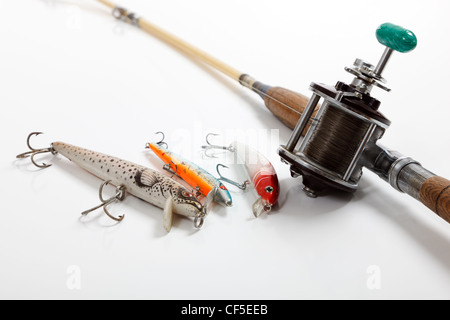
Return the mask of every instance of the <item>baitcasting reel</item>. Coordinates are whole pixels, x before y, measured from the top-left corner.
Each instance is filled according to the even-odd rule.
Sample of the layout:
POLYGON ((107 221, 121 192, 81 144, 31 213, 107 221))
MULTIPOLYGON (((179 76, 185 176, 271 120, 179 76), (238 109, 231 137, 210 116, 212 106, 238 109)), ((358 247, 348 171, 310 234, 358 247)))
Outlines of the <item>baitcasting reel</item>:
POLYGON ((448 222, 450 222, 450 181, 437 176, 424 168, 416 161, 377 145, 377 141, 381 138, 391 122, 379 111, 380 101, 370 95, 372 88, 376 86, 387 91, 391 91, 385 85, 382 73, 393 51, 408 52, 416 47, 417 39, 411 31, 386 22, 376 30, 376 37, 386 48, 376 67, 358 58, 352 67, 344 69, 355 77, 351 84, 339 82, 333 87, 319 83, 311 83, 310 88, 313 93, 287 144, 279 147, 279 154, 284 162, 290 165, 290 170, 293 177, 303 176, 304 190, 308 196, 315 197, 330 188, 354 192, 362 175, 362 167, 366 167, 388 182, 397 190, 408 194, 419 200, 448 222))

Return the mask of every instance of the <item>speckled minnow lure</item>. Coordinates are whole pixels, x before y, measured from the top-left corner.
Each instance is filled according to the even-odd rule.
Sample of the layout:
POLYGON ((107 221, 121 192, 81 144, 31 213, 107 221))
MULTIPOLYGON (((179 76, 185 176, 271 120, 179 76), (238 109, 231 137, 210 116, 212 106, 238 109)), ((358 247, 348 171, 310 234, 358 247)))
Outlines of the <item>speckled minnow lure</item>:
POLYGON ((197 165, 166 149, 156 143, 147 143, 146 147, 153 151, 165 164, 167 170, 178 176, 200 193, 207 197, 206 204, 213 201, 227 207, 232 206, 232 199, 230 194, 225 185, 211 174, 197 165))
MULTIPOLYGON (((114 157, 68 144, 63 142, 53 142, 50 147, 45 149, 35 149, 31 147, 29 141, 31 136, 41 134, 35 131, 28 136, 27 144, 31 151, 18 155, 17 158, 24 158, 30 156, 33 164, 41 168, 45 168, 51 165, 37 163, 34 158, 36 155, 48 152, 55 154, 60 154, 67 158, 82 168, 101 179, 107 181, 102 186, 100 190, 100 198, 103 204, 85 212, 86 213, 98 208, 103 207, 108 216, 113 217, 106 211, 106 206, 115 200, 122 200, 125 192, 163 209, 163 224, 165 229, 169 232, 172 226, 173 217, 173 213, 194 218, 195 226, 199 229, 203 224, 203 220, 206 215, 205 207, 201 203, 195 196, 182 185, 166 176, 156 171, 137 164, 114 157), (103 200, 101 194, 102 187, 108 183, 118 187, 116 196, 108 200, 103 200)), ((121 221, 123 217, 114 220, 121 221)))

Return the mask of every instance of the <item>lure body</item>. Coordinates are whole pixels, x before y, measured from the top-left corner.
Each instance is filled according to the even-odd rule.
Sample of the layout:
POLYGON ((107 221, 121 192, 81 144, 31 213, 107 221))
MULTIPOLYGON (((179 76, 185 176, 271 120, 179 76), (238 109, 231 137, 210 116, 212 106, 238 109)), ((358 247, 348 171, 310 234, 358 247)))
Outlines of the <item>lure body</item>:
POLYGON ((117 158, 71 145, 61 142, 55 142, 51 145, 55 152, 59 153, 87 171, 104 180, 110 180, 113 185, 117 186, 122 185, 126 187, 127 193, 131 194, 151 204, 164 209, 164 227, 168 232, 172 225, 172 215, 175 213, 189 217, 199 217, 203 212, 203 206, 196 197, 179 183, 154 170, 117 158))
POLYGON ((191 162, 169 151, 154 143, 148 143, 147 147, 153 151, 167 166, 188 184, 199 191, 200 193, 218 203, 228 207, 232 205, 232 199, 230 194, 226 187, 221 182, 208 172, 191 162))
POLYGON ((231 146, 235 153, 237 158, 237 163, 244 165, 254 187, 260 198, 253 204, 253 213, 257 216, 264 212, 269 212, 278 200, 280 189, 279 183, 275 169, 268 159, 256 150, 242 143, 236 141, 231 146))

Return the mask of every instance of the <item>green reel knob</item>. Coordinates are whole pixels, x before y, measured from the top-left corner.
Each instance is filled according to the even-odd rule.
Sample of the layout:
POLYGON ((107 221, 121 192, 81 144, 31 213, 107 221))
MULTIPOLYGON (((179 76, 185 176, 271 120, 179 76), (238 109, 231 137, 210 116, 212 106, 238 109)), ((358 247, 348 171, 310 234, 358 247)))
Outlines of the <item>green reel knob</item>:
POLYGON ((380 25, 376 31, 376 36, 378 41, 382 44, 396 51, 404 53, 411 51, 417 46, 417 39, 413 32, 399 26, 389 23, 385 23, 380 25))

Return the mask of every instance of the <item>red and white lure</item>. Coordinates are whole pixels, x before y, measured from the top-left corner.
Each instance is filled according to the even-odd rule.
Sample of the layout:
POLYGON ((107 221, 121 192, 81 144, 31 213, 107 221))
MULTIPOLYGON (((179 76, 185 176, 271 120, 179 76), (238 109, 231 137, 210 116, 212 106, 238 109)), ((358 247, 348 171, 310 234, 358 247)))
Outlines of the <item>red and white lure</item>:
POLYGON ((100 187, 99 196, 102 204, 81 213, 85 215, 92 211, 103 207, 105 213, 115 221, 122 221, 123 215, 118 218, 114 217, 108 212, 106 207, 115 201, 120 201, 124 199, 127 193, 163 209, 163 225, 167 232, 171 230, 174 213, 193 218, 195 227, 200 228, 206 215, 206 209, 197 198, 182 185, 159 172, 128 161, 61 142, 53 142, 49 148, 37 149, 32 148, 29 141, 31 136, 42 134, 35 131, 28 136, 27 144, 31 151, 20 154, 16 158, 25 158, 30 156, 32 163, 39 168, 48 168, 49 164, 39 164, 33 159, 36 155, 49 152, 55 155, 60 154, 92 174, 105 181, 100 187), (103 199, 102 190, 109 182, 116 187, 116 195, 109 199, 103 199))
MULTIPOLYGON (((250 177, 251 182, 259 196, 258 200, 252 205, 252 210, 256 218, 265 212, 267 213, 271 211, 273 206, 277 203, 280 191, 280 186, 276 172, 270 161, 263 155, 255 149, 243 143, 236 141, 227 147, 224 147, 211 144, 208 139, 210 135, 216 135, 214 134, 209 134, 206 139, 208 145, 201 147, 204 149, 218 149, 227 150, 235 154, 237 164, 243 164, 249 177, 250 177)), ((221 180, 237 185, 236 184, 221 176, 221 180)))

